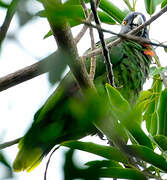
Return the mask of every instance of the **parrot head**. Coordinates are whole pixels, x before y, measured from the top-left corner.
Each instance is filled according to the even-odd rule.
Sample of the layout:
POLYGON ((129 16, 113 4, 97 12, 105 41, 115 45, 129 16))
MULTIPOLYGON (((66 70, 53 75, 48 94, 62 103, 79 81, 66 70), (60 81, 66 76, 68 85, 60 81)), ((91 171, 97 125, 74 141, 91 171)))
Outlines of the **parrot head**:
MULTIPOLYGON (((144 23, 146 20, 145 16, 142 13, 138 12, 134 12, 130 13, 125 17, 121 26, 121 31, 119 32, 123 34, 127 33, 137 27, 144 23)), ((146 27, 142 29, 137 35, 141 37, 149 39, 149 35, 148 32, 147 27, 146 27)))

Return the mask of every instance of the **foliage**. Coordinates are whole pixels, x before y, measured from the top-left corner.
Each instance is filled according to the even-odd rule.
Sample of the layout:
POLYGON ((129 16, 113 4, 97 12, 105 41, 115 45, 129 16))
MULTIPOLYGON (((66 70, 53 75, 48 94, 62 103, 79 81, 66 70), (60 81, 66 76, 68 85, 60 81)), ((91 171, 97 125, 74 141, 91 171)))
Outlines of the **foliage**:
MULTIPOLYGON (((143 180, 151 178, 157 179, 162 176, 167 172, 167 163, 166 159, 167 141, 167 87, 164 87, 162 83, 162 74, 166 72, 167 68, 154 66, 150 71, 150 76, 153 80, 151 88, 141 92, 136 104, 132 106, 121 94, 117 89, 108 84, 105 87, 106 92, 107 106, 103 105, 104 100, 90 91, 83 91, 86 95, 86 100, 81 103, 76 100, 71 100, 69 109, 77 119, 79 119, 81 126, 88 121, 94 124, 98 124, 98 128, 107 138, 112 146, 105 146, 96 144, 91 142, 73 141, 66 141, 60 144, 60 146, 64 146, 69 148, 69 151, 64 155, 65 159, 64 166, 64 176, 66 180, 78 178, 88 179, 113 178, 143 180), (89 161, 80 168, 72 159, 75 150, 85 151, 89 153, 100 156, 103 160, 89 161), (105 125, 101 126, 100 117, 105 118, 105 125), (142 122, 145 122, 148 133, 143 130, 142 122), (159 153, 154 152, 158 147, 159 153)), ((79 0, 66 0, 63 5, 57 1, 51 0, 38 0, 50 9, 50 11, 43 10, 38 12, 36 15, 45 18, 52 18, 52 21, 57 21, 57 23, 68 22, 71 28, 84 23, 83 22, 87 18, 79 0)), ((101 0, 99 5, 98 14, 101 22, 112 25, 121 24, 128 11, 121 9, 108 0, 101 0)), ((59 61, 48 64, 50 71, 50 79, 53 84, 59 81, 62 74, 67 66, 66 60, 62 61, 59 61), (58 66, 59 71, 53 72, 55 66, 58 66)), ((150 15, 154 14, 156 8, 160 3, 162 8, 167 4, 167 0, 144 0, 147 13, 150 15)), ((23 10, 18 6, 17 12, 19 16, 20 26, 22 26, 29 22, 33 16, 27 9, 26 4, 22 2, 23 4, 22 8, 26 10, 26 16, 22 17, 23 10)), ((2 153, 0 155, 0 162, 5 165, 12 176, 11 168, 9 164, 2 153)), ((46 58, 46 60, 58 57, 57 59, 65 59, 62 54, 54 53, 46 58)), ((134 10, 135 3, 131 4, 128 0, 123 2, 125 2, 130 10, 134 10)), ((7 9, 11 6, 0 0, 0 6, 7 9)), ((52 35, 52 31, 51 30, 43 37, 46 38, 52 35)), ((87 0, 84 2, 87 4, 91 1, 87 0)), ((89 13, 92 10, 88 9, 89 13)))

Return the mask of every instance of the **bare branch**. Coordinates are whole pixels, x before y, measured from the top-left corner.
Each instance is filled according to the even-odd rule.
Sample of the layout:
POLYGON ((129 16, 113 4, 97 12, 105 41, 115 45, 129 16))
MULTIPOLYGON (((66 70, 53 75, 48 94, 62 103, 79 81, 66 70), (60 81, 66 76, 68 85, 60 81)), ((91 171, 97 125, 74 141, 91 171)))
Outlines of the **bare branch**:
POLYGON ((95 22, 98 28, 97 28, 101 44, 102 44, 102 49, 103 53, 106 66, 107 74, 109 83, 113 86, 115 87, 114 76, 113 70, 112 69, 112 65, 110 60, 109 51, 107 47, 104 39, 104 35, 102 30, 101 29, 101 23, 99 18, 97 12, 94 0, 91 0, 90 3, 91 5, 91 9, 93 13, 95 22))
POLYGON ((58 58, 57 52, 56 52, 45 58, 39 62, 33 64, 17 71, 13 73, 7 75, 1 78, 0 79, 0 91, 6 90, 7 89, 11 87, 21 83, 38 76, 44 73, 49 71, 50 67, 49 64, 52 64, 52 60, 53 61, 57 58, 58 58))
POLYGON ((3 149, 4 149, 13 145, 17 144, 21 139, 22 138, 17 138, 17 139, 3 143, 4 144, 0 144, 0 150, 3 149))
POLYGON ((49 23, 54 37, 57 43, 59 52, 63 54, 63 59, 69 66, 73 74, 76 79, 79 86, 83 89, 87 88, 87 87, 95 89, 93 84, 89 79, 89 77, 84 63, 80 58, 78 54, 78 53, 75 41, 72 35, 72 33, 70 27, 68 23, 64 21, 62 22, 56 22, 52 17, 50 11, 52 11, 51 6, 47 3, 49 2, 42 2, 45 9, 47 13, 47 18, 49 23))
MULTIPOLYGON (((95 74, 96 66, 96 56, 93 56, 91 59, 90 70, 89 77, 92 82, 93 82, 95 74)), ((96 46, 95 45, 95 41, 93 32, 93 28, 91 27, 89 27, 89 31, 91 42, 91 50, 94 50, 96 46)), ((85 3, 84 0, 81 0, 81 4, 84 10, 85 14, 87 18, 89 17, 89 13, 85 3)))
MULTIPOLYGON (((166 45, 162 43, 155 43, 145 38, 139 37, 134 35, 128 34, 123 34, 114 32, 110 30, 108 30, 101 28, 102 31, 106 33, 109 33, 115 35, 124 39, 127 39, 135 41, 141 44, 149 44, 155 46, 164 47, 162 48, 167 48, 167 45, 166 45)), ((98 28, 97 26, 92 24, 85 21, 83 21, 84 25, 85 23, 86 25, 96 29, 98 29, 98 28)))
MULTIPOLYGON (((85 25, 84 24, 82 28, 75 38, 75 42, 78 43, 85 33, 87 31, 88 27, 85 25)), ((86 20, 87 22, 91 22, 91 21, 93 18, 93 13, 91 12, 88 16, 86 20)), ((99 6, 100 2, 99 0, 96 2, 97 8, 99 6)))

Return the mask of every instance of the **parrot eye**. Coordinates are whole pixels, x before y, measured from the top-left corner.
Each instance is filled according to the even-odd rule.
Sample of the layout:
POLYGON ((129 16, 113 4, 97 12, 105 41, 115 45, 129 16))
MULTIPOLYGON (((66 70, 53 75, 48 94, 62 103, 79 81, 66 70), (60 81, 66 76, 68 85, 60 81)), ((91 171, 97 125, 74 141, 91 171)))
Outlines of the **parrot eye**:
POLYGON ((122 24, 125 26, 127 23, 127 21, 125 19, 122 24))

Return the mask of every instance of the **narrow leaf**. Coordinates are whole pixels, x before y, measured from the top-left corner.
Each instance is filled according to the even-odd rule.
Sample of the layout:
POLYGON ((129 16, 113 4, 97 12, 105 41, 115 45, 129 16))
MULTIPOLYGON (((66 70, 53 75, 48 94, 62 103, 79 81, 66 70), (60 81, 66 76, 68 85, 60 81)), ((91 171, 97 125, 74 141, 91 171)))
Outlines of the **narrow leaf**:
POLYGON ((93 160, 95 161, 90 161, 84 164, 87 166, 92 167, 117 167, 122 168, 122 167, 118 162, 110 160, 93 160))
MULTIPOLYGON (((101 0, 100 3, 99 8, 103 10, 105 12, 110 16, 119 23, 121 23, 126 15, 127 15, 128 12, 124 11, 123 11, 113 4, 111 1, 107 0, 101 0)), ((67 0, 65 4, 78 5, 80 4, 80 0, 67 0)), ((89 0, 85 0, 85 3, 89 3, 91 1, 89 0)))
POLYGON ((162 135, 158 135, 154 136, 154 139, 159 146, 161 148, 162 148, 163 151, 167 151, 167 137, 162 135))
POLYGON ((0 0, 0 7, 6 8, 10 7, 8 6, 10 5, 0 0))
POLYGON ((118 109, 122 112, 124 113, 131 110, 130 104, 128 102, 121 94, 119 91, 110 85, 108 84, 106 84, 106 88, 108 96, 109 96, 109 100, 112 107, 110 108, 118 109))
POLYGON ((146 162, 151 164, 156 167, 166 172, 167 172, 167 163, 166 159, 162 156, 158 154, 157 154, 152 150, 144 146, 138 145, 131 145, 127 146, 129 147, 129 152, 135 157, 137 157, 146 162))
POLYGON ((147 13, 151 15, 155 12, 156 8, 156 6, 162 2, 164 0, 144 0, 147 13))
POLYGON ((99 7, 105 12, 115 19, 118 23, 122 23, 123 20, 127 14, 127 12, 121 10, 110 1, 108 0, 101 0, 100 3, 99 7))
POLYGON ((142 172, 139 171, 134 169, 128 168, 124 169, 126 168, 107 168, 105 169, 100 169, 99 172, 100 177, 107 178, 112 178, 127 179, 143 180, 147 180, 147 179, 142 172))
POLYGON ((158 109, 159 121, 159 125, 158 134, 161 135, 159 134, 166 136, 167 136, 167 88, 165 88, 161 93, 159 105, 158 109))
POLYGON ((126 163, 128 163, 128 159, 127 158, 122 152, 115 148, 110 146, 111 147, 107 146, 104 146, 96 144, 89 142, 73 141, 68 141, 63 143, 60 145, 64 146, 74 149, 78 149, 84 151, 95 154, 99 156, 101 156, 105 158, 120 162, 128 164, 126 163))
POLYGON ((167 0, 163 0, 162 5, 161 3, 161 8, 165 7, 167 4, 167 0))
POLYGON ((140 126, 137 120, 140 118, 142 113, 140 109, 136 108, 132 109, 126 99, 121 95, 119 91, 112 87, 111 85, 107 84, 106 83, 106 87, 110 102, 112 111, 113 111, 121 122, 132 135, 136 140, 139 144, 144 145, 150 148, 152 148, 152 144, 150 140, 147 136, 143 131, 140 126))
POLYGON ((157 67, 153 66, 151 69, 150 74, 150 76, 154 76, 159 74, 159 75, 164 72, 167 71, 167 67, 157 67))

